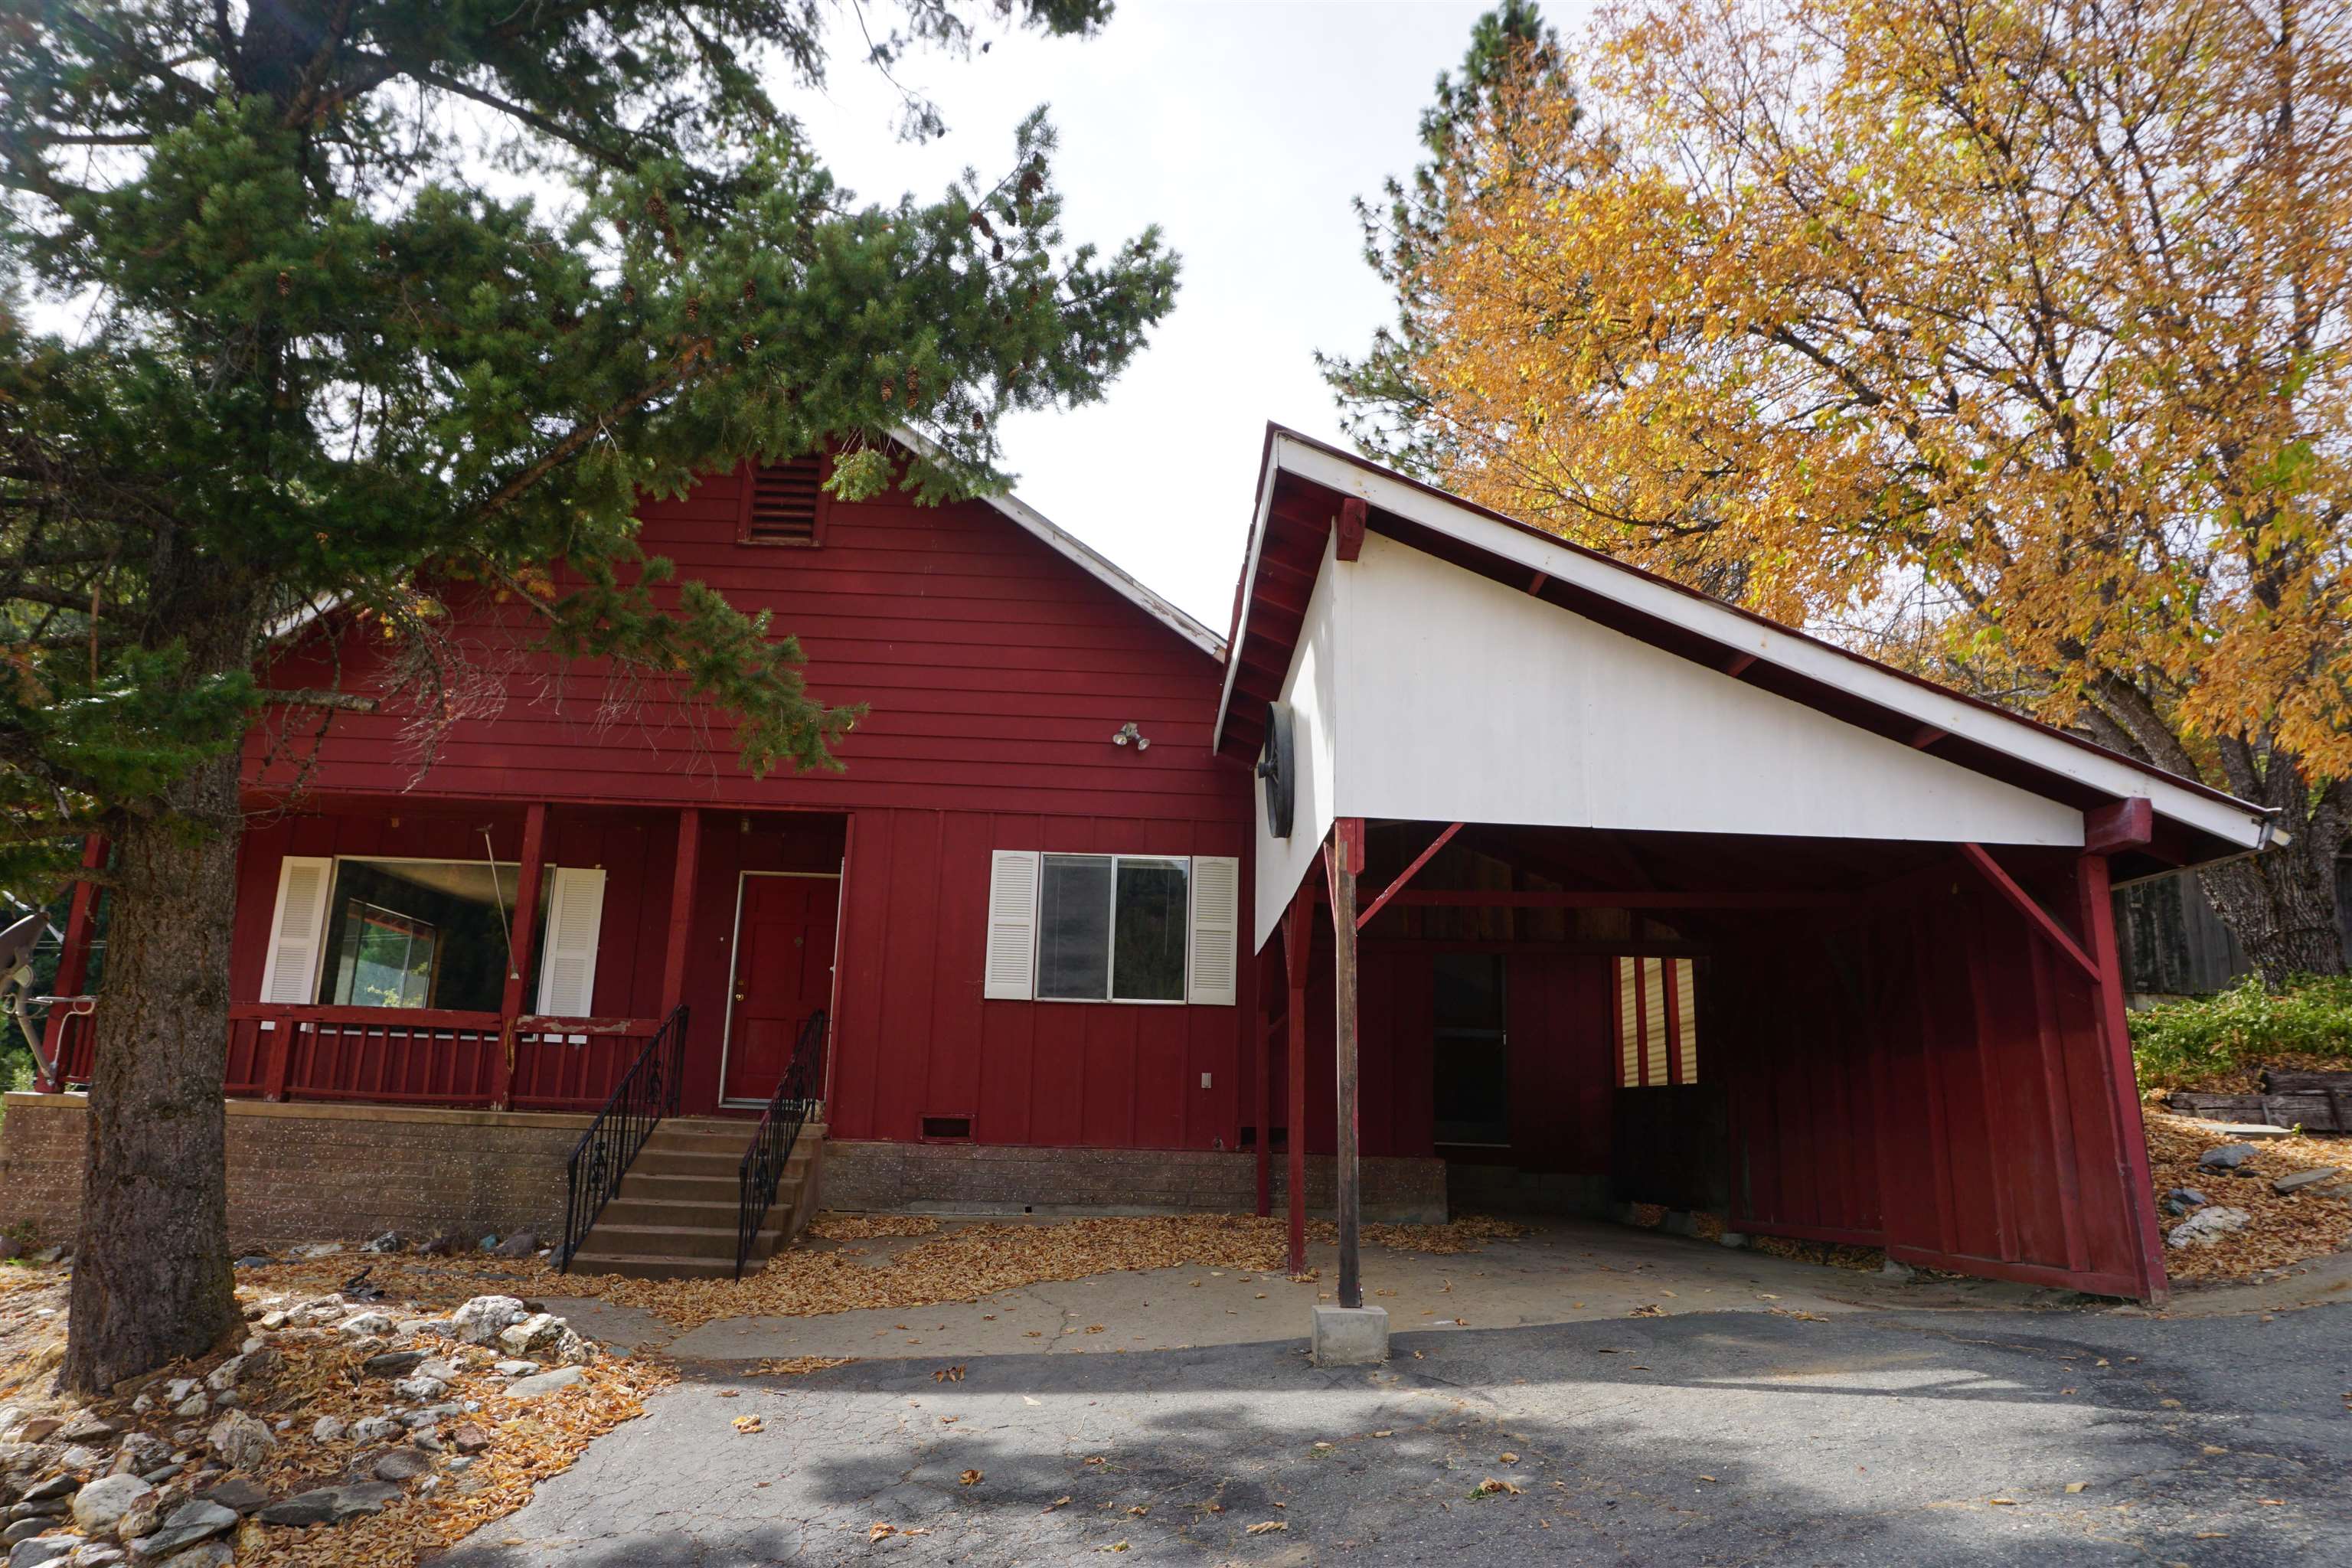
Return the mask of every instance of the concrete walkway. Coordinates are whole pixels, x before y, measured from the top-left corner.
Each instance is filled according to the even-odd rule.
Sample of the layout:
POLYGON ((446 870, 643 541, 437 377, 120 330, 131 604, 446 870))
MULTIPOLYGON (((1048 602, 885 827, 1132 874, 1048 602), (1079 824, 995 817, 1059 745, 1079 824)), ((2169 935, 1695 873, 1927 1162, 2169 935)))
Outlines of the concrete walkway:
MULTIPOLYGON (((1893 1282, 1873 1276, 1603 1223, 1563 1220, 1542 1225, 1521 1241, 1492 1242, 1478 1253, 1433 1258, 1368 1247, 1363 1255, 1367 1302, 1388 1309, 1393 1331, 1450 1331, 1623 1319, 1644 1306, 1673 1315, 1703 1310, 1822 1314, 1918 1307, 1992 1309, 2048 1303, 2063 1294, 1982 1280, 1893 1282)), ((1308 1261, 1320 1280, 1296 1285, 1278 1273, 1187 1268, 1045 1283, 971 1303, 846 1312, 818 1317, 730 1319, 677 1336, 656 1318, 583 1302, 563 1307, 589 1332, 612 1343, 659 1345, 677 1357, 709 1361, 803 1356, 878 1358, 1156 1351, 1305 1339, 1309 1305, 1328 1297, 1337 1265, 1332 1247, 1310 1247, 1308 1261)), ((877 1263, 920 1239, 852 1243, 877 1263)))

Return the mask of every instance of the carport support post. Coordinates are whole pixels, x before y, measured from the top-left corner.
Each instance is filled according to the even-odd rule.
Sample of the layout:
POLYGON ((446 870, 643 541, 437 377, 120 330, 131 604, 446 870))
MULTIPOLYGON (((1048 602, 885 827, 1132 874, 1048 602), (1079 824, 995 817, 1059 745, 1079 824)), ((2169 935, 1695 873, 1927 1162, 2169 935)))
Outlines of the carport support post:
POLYGON ((1349 817, 1336 821, 1328 852, 1335 945, 1335 1011, 1337 1065, 1337 1152, 1335 1175, 1339 1255, 1338 1303, 1344 1310, 1362 1307, 1360 1264, 1360 1193, 1359 1153, 1359 991, 1356 881, 1364 866, 1363 819, 1349 817))
POLYGON ((1303 879, 1286 915, 1283 938, 1286 994, 1287 1088, 1286 1115, 1286 1174, 1288 1230, 1286 1272, 1295 1277, 1305 1269, 1306 1190, 1306 1131, 1305 1128, 1307 968, 1314 908, 1311 886, 1303 879))
POLYGON ((2152 1175, 2128 1033, 2127 1016, 2113 916, 2109 853, 2147 842, 2150 814, 2148 802, 2137 799, 2086 813, 2085 851, 2076 861, 2079 926, 2084 947, 2099 973, 2094 999, 2106 1054, 2125 1196, 2139 1244, 2137 1268, 2143 1299, 2152 1305, 2162 1305, 2170 1297, 2160 1228, 2155 1210, 2152 1175))

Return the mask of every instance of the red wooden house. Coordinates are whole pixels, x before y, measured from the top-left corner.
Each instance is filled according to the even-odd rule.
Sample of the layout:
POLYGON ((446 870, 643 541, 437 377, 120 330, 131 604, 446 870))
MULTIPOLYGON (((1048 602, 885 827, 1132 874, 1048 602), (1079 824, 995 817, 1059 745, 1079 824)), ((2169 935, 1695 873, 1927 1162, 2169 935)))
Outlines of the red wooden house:
MULTIPOLYGON (((294 1229, 285 1158, 298 1125, 332 1148, 430 1148, 399 1195, 314 1186, 309 1210, 361 1226, 556 1223, 565 1152, 663 1029, 673 1173, 728 1174, 803 1049, 827 1205, 977 1212, 1259 1207, 1294 1193, 1426 1219, 1457 1198, 1598 1211, 1626 1201, 1717 1210, 1740 1229, 1871 1242, 1940 1264, 2147 1296, 2164 1287, 2118 1016, 2104 880, 2248 851, 2263 839, 2261 812, 1685 593, 1281 431, 1272 431, 1228 656, 1225 642, 1017 501, 831 500, 813 462, 719 477, 644 512, 646 546, 802 638, 817 695, 867 707, 831 772, 751 780, 659 691, 616 690, 599 669, 512 661, 495 712, 460 721, 422 773, 393 716, 340 715, 317 748, 264 730, 250 737, 229 1033, 233 1206, 258 1228, 294 1229), (1359 896, 1362 934, 1322 906, 1359 896)), ((367 632, 330 614, 301 631, 271 680, 365 689, 367 632)), ((12 1103, 7 1159, 24 1202, 69 1209, 72 1183, 12 1103)), ((458 634, 486 650, 511 645, 520 607, 478 600, 458 634)), ((88 1027, 60 1007, 48 1041, 68 1081, 86 1070, 88 1027)), ((639 1251, 656 1228, 642 1180, 604 1222, 639 1251)), ((58 990, 82 988, 72 945, 58 990)))

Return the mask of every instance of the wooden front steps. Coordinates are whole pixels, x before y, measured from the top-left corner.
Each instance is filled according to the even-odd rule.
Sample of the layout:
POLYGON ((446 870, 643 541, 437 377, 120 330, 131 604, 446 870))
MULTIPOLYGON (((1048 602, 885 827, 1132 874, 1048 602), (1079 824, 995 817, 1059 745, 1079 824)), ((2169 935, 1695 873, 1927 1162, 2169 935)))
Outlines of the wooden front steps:
MULTIPOLYGON (((751 1119, 666 1119, 656 1127, 572 1260, 572 1271, 646 1279, 728 1279, 733 1276, 737 1246, 740 1169, 755 1124, 751 1119)), ((755 1268, 798 1235, 814 1211, 825 1127, 814 1122, 802 1128, 746 1268, 755 1268)))

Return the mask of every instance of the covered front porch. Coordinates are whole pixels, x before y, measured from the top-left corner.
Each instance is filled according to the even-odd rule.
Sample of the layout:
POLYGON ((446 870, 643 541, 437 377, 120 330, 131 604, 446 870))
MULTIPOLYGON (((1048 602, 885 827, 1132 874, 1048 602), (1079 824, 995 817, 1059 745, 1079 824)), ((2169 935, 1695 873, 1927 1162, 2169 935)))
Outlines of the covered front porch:
MULTIPOLYGON (((348 795, 255 803, 240 852, 223 1083, 231 1099, 587 1113, 604 1109, 633 1068, 655 1054, 674 1061, 673 1114, 755 1114, 767 1103, 812 1021, 831 1019, 835 930, 849 832, 845 815, 794 811, 656 810, 585 803, 477 801, 348 795)), ((70 906, 37 1087, 49 1091, 89 1082, 103 994, 102 911, 94 884, 81 883, 70 906)), ((87 863, 103 865, 104 845, 92 844, 87 863)))

